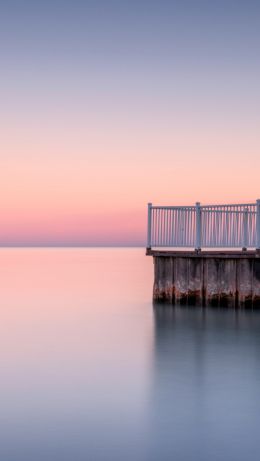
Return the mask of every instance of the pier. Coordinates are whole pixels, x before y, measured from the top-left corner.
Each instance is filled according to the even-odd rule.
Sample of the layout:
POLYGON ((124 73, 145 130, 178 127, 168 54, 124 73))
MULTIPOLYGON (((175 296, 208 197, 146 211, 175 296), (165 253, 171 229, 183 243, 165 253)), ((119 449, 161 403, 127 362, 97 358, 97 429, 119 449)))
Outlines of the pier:
POLYGON ((163 301, 173 304, 180 304, 205 306, 209 305, 225 307, 251 308, 260 307, 260 199, 254 203, 244 204, 212 205, 202 205, 198 202, 193 206, 154 206, 148 203, 148 221, 146 254, 153 257, 154 265, 154 275, 153 298, 155 302, 163 301))

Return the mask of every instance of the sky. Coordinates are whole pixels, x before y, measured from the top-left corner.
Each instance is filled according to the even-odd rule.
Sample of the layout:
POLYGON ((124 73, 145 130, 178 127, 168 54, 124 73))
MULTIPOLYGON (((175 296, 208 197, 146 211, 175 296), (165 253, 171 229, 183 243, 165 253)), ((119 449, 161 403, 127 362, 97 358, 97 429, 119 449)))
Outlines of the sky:
POLYGON ((243 203, 260 198, 260 139, 259 135, 260 113, 260 2, 251 0, 246 1, 132 0, 86 0, 1 1, 0 6, 0 241, 1 246, 17 246, 146 245, 146 209, 148 201, 158 205, 176 205, 200 203, 243 203))

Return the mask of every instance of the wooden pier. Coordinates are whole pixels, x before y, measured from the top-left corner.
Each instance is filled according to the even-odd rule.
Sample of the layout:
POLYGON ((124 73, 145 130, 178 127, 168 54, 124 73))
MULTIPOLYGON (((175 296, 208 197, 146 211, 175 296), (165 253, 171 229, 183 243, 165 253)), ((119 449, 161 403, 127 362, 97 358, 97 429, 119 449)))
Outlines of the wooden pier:
POLYGON ((204 306, 210 305, 223 307, 254 308, 260 308, 260 209, 259 200, 254 204, 238 205, 218 205, 202 207, 197 203, 195 207, 154 207, 148 204, 148 242, 146 254, 153 257, 154 263, 154 275, 153 298, 155 302, 167 302, 173 304, 180 304, 204 306))

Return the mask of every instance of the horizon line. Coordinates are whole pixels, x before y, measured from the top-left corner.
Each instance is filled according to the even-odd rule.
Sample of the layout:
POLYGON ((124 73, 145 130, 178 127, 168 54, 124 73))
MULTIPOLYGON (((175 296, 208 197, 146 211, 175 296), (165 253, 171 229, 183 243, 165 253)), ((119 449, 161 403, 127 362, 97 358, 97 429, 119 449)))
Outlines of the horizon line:
POLYGON ((72 245, 56 245, 46 244, 48 245, 40 244, 34 244, 30 245, 28 244, 22 245, 24 244, 10 245, 1 245, 0 243, 0 249, 11 248, 144 248, 146 247, 145 243, 144 245, 72 245))

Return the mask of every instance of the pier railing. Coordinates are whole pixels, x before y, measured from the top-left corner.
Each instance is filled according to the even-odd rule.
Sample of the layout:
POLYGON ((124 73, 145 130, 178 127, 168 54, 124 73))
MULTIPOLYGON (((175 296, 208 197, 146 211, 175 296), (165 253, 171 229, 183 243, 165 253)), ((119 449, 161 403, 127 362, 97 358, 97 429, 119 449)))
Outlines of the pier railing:
POLYGON ((148 223, 147 248, 157 247, 192 248, 199 250, 202 248, 239 248, 243 249, 252 248, 260 249, 260 199, 253 203, 246 204, 210 205, 202 205, 198 202, 193 206, 153 206, 150 202, 148 205, 148 223))

